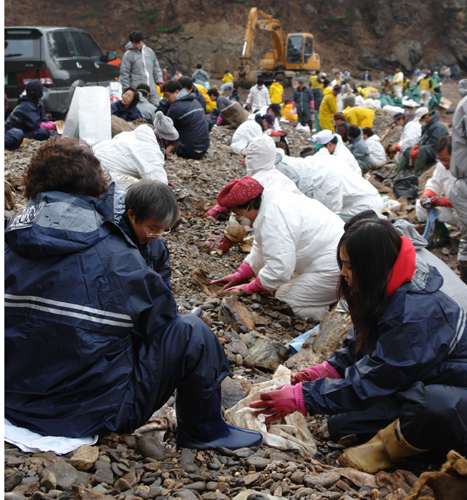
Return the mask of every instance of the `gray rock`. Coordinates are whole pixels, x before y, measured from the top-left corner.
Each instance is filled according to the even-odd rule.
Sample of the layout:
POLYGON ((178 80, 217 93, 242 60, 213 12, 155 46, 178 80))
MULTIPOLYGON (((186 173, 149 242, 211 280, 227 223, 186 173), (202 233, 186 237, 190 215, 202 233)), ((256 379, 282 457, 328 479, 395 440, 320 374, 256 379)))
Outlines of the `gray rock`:
POLYGON ((4 490, 5 492, 9 492, 11 491, 22 482, 23 476, 22 472, 16 471, 6 477, 4 483, 4 490))
POLYGON ((254 329, 255 323, 252 312, 244 305, 234 298, 228 297, 223 299, 219 315, 219 319, 225 323, 231 325, 233 329, 239 332, 246 333, 254 329))
POLYGON ((162 446, 157 439, 153 436, 148 435, 144 435, 139 439, 138 446, 138 450, 143 457, 147 457, 152 458, 157 460, 161 460, 165 458, 165 452, 162 446))
POLYGON ((91 482, 91 474, 79 471, 69 464, 65 462, 57 462, 52 464, 44 469, 42 477, 44 477, 47 472, 54 474, 57 482, 56 488, 59 490, 66 490, 75 484, 79 484, 86 485, 91 482))
POLYGON ((114 476, 111 470, 106 468, 101 468, 103 469, 98 469, 94 475, 92 477, 93 483, 106 483, 110 485, 113 484, 114 480, 114 476))
POLYGON ((12 492, 7 492, 6 494, 5 492, 4 499, 7 500, 27 500, 25 496, 12 492))
POLYGON ((302 484, 304 480, 305 475, 304 472, 300 471, 296 471, 291 474, 290 479, 293 483, 298 484, 302 484))
POLYGON ((290 352, 282 343, 271 339, 254 331, 253 331, 242 336, 242 339, 255 360, 255 367, 262 368, 271 371, 275 371, 278 367, 283 362, 290 352))
POLYGON ((265 469, 266 467, 270 462, 270 460, 257 456, 250 456, 246 461, 247 466, 251 466, 252 465, 255 467, 256 471, 261 471, 265 469))
POLYGON ((222 388, 222 406, 226 409, 231 408, 237 404, 241 400, 245 397, 245 395, 242 384, 240 382, 229 377, 226 377, 222 382, 221 386, 222 388))
POLYGON ((203 493, 202 498, 205 500, 228 500, 229 497, 228 497, 222 493, 218 492, 209 492, 204 494, 203 493))
POLYGON ((183 449, 180 455, 179 462, 182 466, 185 465, 193 464, 195 457, 194 453, 191 450, 187 449, 183 449))
POLYGON ((182 491, 177 492, 174 496, 183 500, 198 500, 198 496, 194 492, 189 489, 184 488, 182 491))
POLYGON ((321 486, 327 488, 334 484, 340 479, 340 475, 336 472, 325 472, 321 474, 317 474, 307 475, 304 478, 304 482, 306 486, 310 487, 317 486, 321 486))
POLYGON ((182 487, 186 490, 194 490, 200 492, 205 490, 206 488, 206 483, 203 481, 195 481, 197 482, 187 484, 182 487))
POLYGON ((248 349, 242 340, 240 340, 234 339, 231 343, 231 345, 235 350, 238 354, 240 354, 243 359, 247 357, 249 353, 248 349))

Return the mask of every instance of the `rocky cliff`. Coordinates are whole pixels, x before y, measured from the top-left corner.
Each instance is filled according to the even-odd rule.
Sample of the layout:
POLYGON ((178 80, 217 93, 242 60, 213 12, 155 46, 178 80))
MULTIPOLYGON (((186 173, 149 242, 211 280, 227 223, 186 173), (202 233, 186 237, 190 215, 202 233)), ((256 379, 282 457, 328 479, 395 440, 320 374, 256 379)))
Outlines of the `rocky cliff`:
MULTIPOLYGON (((145 0, 64 0, 54 2, 24 0, 20 2, 5 2, 5 25, 45 25, 81 27, 89 31, 105 51, 114 49, 121 56, 130 31, 141 30, 147 38, 147 43, 155 49, 162 66, 172 71, 178 69, 189 75, 199 61, 214 76, 220 77, 226 68, 236 69, 241 50, 246 22, 250 8, 256 6, 280 19, 286 32, 311 31, 315 37, 315 49, 320 54, 324 71, 330 71, 332 67, 347 68, 354 71, 369 69, 374 71, 393 70, 397 62, 408 72, 418 66, 457 63, 467 71, 467 0, 312 0, 292 3, 275 0, 259 0, 253 4, 243 0, 162 0, 156 3, 145 0)), ((261 34, 256 37, 253 64, 268 47, 270 41, 267 35, 261 34)))

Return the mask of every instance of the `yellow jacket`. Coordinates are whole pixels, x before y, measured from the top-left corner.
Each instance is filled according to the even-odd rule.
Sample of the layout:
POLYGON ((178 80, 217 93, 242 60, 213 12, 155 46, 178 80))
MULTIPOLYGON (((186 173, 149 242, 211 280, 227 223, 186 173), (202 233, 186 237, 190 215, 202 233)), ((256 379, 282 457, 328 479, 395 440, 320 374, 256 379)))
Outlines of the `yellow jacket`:
POLYGON ((292 111, 292 104, 288 104, 283 107, 283 108, 281 112, 283 118, 290 122, 294 122, 298 120, 298 115, 292 111))
POLYGON ((324 96, 320 106, 319 115, 319 119, 321 128, 331 130, 334 134, 335 130, 335 126, 333 120, 334 114, 338 113, 337 102, 337 97, 332 93, 328 93, 324 96))
POLYGON ((232 73, 228 72, 230 73, 225 74, 223 78, 222 77, 222 82, 225 83, 229 83, 234 80, 232 73))
POLYGON ((419 86, 420 90, 432 90, 430 83, 431 79, 429 78, 422 78, 419 82, 419 86))
POLYGON ((347 107, 343 112, 345 118, 347 122, 351 125, 356 125, 361 128, 368 127, 372 128, 374 119, 375 111, 368 108, 362 107, 347 107))
POLYGON ((322 89, 324 85, 323 83, 319 83, 318 80, 318 75, 312 75, 310 78, 310 84, 313 89, 322 89))
POLYGON ((332 93, 332 88, 333 87, 329 86, 328 87, 323 89, 323 95, 327 95, 332 93))
POLYGON ((378 89, 377 89, 373 87, 367 87, 365 88, 361 88, 360 93, 363 97, 365 99, 369 98, 368 97, 368 94, 372 92, 379 92, 378 89))
POLYGON ((203 96, 206 102, 206 113, 210 113, 211 111, 217 107, 216 101, 212 101, 210 98, 204 85, 198 84, 194 84, 199 91, 203 96))
POLYGON ((269 91, 271 103, 281 104, 282 103, 283 95, 283 87, 279 82, 275 82, 270 85, 269 91))

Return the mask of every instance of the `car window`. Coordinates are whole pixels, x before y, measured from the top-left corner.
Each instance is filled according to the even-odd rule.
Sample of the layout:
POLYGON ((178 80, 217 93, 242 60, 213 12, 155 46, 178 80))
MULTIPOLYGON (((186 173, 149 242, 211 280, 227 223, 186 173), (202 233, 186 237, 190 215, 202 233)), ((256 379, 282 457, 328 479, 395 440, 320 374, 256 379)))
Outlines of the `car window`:
POLYGON ((48 32, 49 47, 52 58, 66 58, 71 57, 71 55, 65 36, 64 32, 60 31, 48 32))
POLYGON ((102 53, 99 47, 96 43, 92 38, 91 36, 85 33, 81 33, 81 37, 86 53, 88 57, 97 58, 101 58, 103 54, 102 53))
POLYGON ((5 30, 4 55, 5 59, 13 58, 26 59, 40 59, 40 36, 37 32, 14 30, 5 30))
POLYGON ((85 51, 78 32, 72 32, 64 32, 72 57, 86 57, 85 51))
POLYGON ((303 36, 290 36, 288 41, 287 50, 287 63, 302 63, 302 50, 303 36))

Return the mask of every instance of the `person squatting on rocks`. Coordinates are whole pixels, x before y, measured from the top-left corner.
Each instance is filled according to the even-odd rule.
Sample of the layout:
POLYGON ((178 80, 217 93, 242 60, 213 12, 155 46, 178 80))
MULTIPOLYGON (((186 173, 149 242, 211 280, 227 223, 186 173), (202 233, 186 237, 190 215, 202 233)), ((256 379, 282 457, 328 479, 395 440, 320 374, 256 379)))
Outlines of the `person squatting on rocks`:
POLYGON ((346 300, 353 326, 344 342, 343 348, 335 352, 327 361, 292 375, 291 384, 274 391, 261 393, 261 400, 249 405, 267 416, 266 423, 276 420, 296 411, 305 415, 328 414, 328 430, 333 442, 354 433, 362 445, 346 450, 338 460, 341 465, 372 473, 392 467, 402 458, 431 450, 444 453, 453 448, 465 454, 467 450, 467 355, 466 312, 440 290, 443 280, 439 272, 417 256, 409 238, 399 235, 389 222, 384 220, 358 220, 358 216, 346 223, 346 230, 338 245, 337 258, 340 269, 339 296, 346 300))
POLYGON ((267 112, 264 116, 258 113, 254 115, 254 119, 249 119, 242 123, 236 130, 232 137, 231 144, 231 148, 238 153, 242 153, 245 148, 247 148, 251 140, 267 131, 269 132, 272 137, 281 136, 285 136, 285 132, 280 130, 274 132, 275 116, 267 112))
POLYGON ((137 105, 139 102, 139 94, 135 88, 129 87, 123 90, 122 99, 115 102, 111 105, 111 114, 116 116, 128 122, 131 122, 138 119, 143 117, 140 110, 138 109, 137 105))
POLYGON ((366 173, 370 170, 371 166, 371 158, 369 149, 364 140, 362 130, 361 128, 355 125, 350 125, 348 129, 348 136, 349 140, 346 144, 346 146, 353 155, 357 161, 361 169, 362 173, 366 173))
POLYGON ((370 155, 370 162, 371 168, 377 169, 385 164, 387 159, 385 151, 382 145, 381 145, 379 136, 373 132, 372 128, 368 127, 364 127, 362 130, 363 136, 365 143, 368 148, 370 155))
MULTIPOLYGON (((402 134, 399 143, 395 144, 391 143, 386 146, 386 152, 391 157, 395 154, 396 165, 400 163, 403 154, 407 149, 411 149, 419 143, 422 133, 422 118, 429 114, 429 109, 425 107, 421 107, 416 110, 414 118, 409 121, 406 115, 402 113, 397 113, 394 117, 393 123, 399 128, 402 129, 402 134)), ((423 118, 423 124, 425 119, 423 118)))
POLYGON ((170 118, 163 115, 162 111, 157 111, 154 123, 154 131, 147 125, 140 125, 133 131, 121 132, 112 139, 98 143, 93 147, 94 153, 103 167, 107 169, 115 182, 126 184, 142 179, 160 181, 168 185, 167 175, 164 166, 167 155, 173 153, 177 148, 179 135, 170 118))
POLYGON ((422 174, 427 162, 432 163, 436 161, 436 154, 434 150, 435 145, 441 137, 448 135, 447 129, 440 121, 440 114, 438 110, 433 110, 420 118, 426 124, 422 131, 421 139, 418 144, 411 148, 404 151, 397 169, 397 173, 407 170, 409 170, 410 159, 415 160, 415 165, 413 175, 418 177, 422 174))
POLYGON ((307 87, 305 85, 305 80, 301 76, 298 80, 298 87, 294 91, 292 99, 293 99, 293 108, 296 108, 299 123, 304 127, 308 126, 311 132, 313 125, 311 114, 313 95, 312 91, 307 87))
POLYGON ((149 86, 150 89, 149 100, 153 105, 157 106, 159 102, 159 95, 156 88, 156 84, 161 84, 164 82, 161 69, 154 51, 143 42, 144 38, 142 32, 134 31, 129 36, 130 41, 125 47, 127 51, 124 55, 120 67, 120 75, 119 80, 123 88, 131 87, 136 88, 143 83, 149 86))
POLYGON ((192 93, 201 105, 205 113, 206 111, 206 101, 204 97, 193 82, 191 78, 186 76, 182 76, 184 77, 180 77, 178 81, 182 87, 183 88, 187 90, 191 95, 192 93))
POLYGON ((176 152, 178 156, 185 158, 200 159, 204 157, 210 145, 209 129, 204 110, 196 98, 195 94, 191 93, 178 82, 174 80, 170 80, 163 85, 162 90, 165 100, 170 106, 166 113, 167 116, 172 119, 175 127, 180 135, 179 142, 176 152))
POLYGON ((195 72, 193 73, 191 78, 194 84, 199 84, 204 85, 209 82, 210 78, 210 76, 207 72, 202 69, 202 64, 198 63, 196 67, 197 68, 195 72))
MULTIPOLYGON (((49 139, 55 133, 56 127, 55 123, 48 118, 41 101, 47 89, 38 80, 34 80, 26 83, 26 96, 19 96, 17 105, 7 119, 5 125, 5 131, 8 132, 14 129, 21 130, 26 138, 42 141, 49 139)), ((20 146, 23 138, 17 131, 13 137, 13 133, 9 134, 10 140, 7 149, 15 149, 20 146)))
POLYGON ((245 108, 249 108, 254 114, 258 111, 264 106, 270 105, 270 98, 269 93, 267 88, 264 84, 264 80, 260 77, 257 81, 257 84, 253 86, 250 90, 245 103, 245 108))
POLYGON ((224 288, 236 293, 276 292, 276 297, 290 305, 295 314, 302 318, 318 320, 330 304, 336 301, 338 273, 335 251, 343 230, 343 223, 341 219, 317 201, 289 191, 282 190, 280 182, 274 181, 267 184, 265 188, 255 179, 247 176, 230 181, 218 194, 217 201, 219 205, 230 209, 235 215, 239 223, 248 226, 252 226, 255 238, 252 250, 235 273, 212 282, 215 283, 227 283, 224 288))
MULTIPOLYGON (((109 191, 109 179, 89 146, 74 138, 47 141, 33 157, 25 178, 25 193, 29 201, 27 207, 12 220, 5 233, 5 301, 5 349, 8 354, 5 364, 5 417, 13 424, 47 436, 83 437, 111 432, 130 433, 147 421, 154 411, 161 407, 177 388, 176 405, 178 427, 177 442, 179 447, 204 449, 222 446, 232 449, 259 446, 263 440, 260 433, 236 428, 225 423, 221 416, 220 383, 229 373, 229 366, 222 346, 212 331, 194 314, 178 315, 175 299, 160 275, 149 268, 138 247, 115 222, 113 190, 109 191)), ((178 207, 174 195, 167 191, 162 213, 150 218, 157 223, 141 230, 153 235, 168 229, 178 217, 178 207)))
POLYGON ((144 84, 139 84, 137 89, 139 96, 139 101, 137 107, 145 121, 152 124, 155 118, 156 106, 149 101, 150 89, 148 85, 144 84))
POLYGON ((326 155, 326 151, 348 165, 353 172, 360 176, 362 175, 361 169, 355 157, 343 143, 341 136, 338 134, 334 134, 329 130, 326 129, 321 131, 312 138, 315 142, 315 147, 319 150, 317 154, 326 155))
POLYGON ((212 101, 216 102, 216 107, 210 113, 207 119, 209 126, 210 131, 215 124, 220 125, 228 125, 228 122, 223 118, 221 114, 222 110, 234 103, 226 97, 219 94, 218 90, 214 88, 208 90, 208 95, 212 101))

